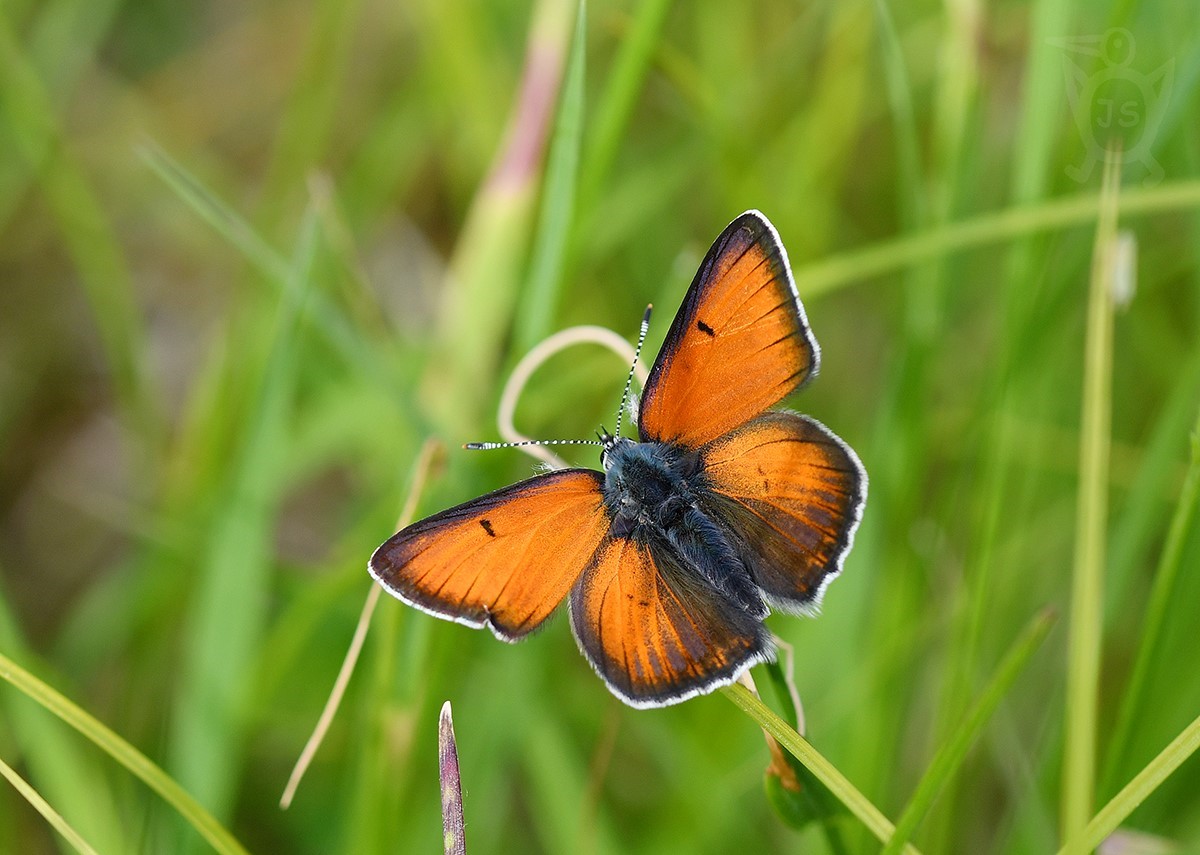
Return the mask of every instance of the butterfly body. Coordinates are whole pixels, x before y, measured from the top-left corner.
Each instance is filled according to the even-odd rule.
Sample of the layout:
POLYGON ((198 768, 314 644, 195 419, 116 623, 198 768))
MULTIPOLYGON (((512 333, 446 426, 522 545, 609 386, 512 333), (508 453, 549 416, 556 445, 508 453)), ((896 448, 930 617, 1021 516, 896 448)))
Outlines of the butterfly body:
POLYGON ((562 601, 568 602, 571 626, 581 651, 612 692, 632 707, 666 706, 729 684, 751 666, 774 655, 764 620, 771 609, 813 613, 850 548, 865 503, 867 476, 855 452, 824 425, 806 416, 770 409, 816 374, 820 357, 778 236, 764 216, 752 210, 735 219, 715 241, 699 268, 650 371, 637 413, 638 439, 602 434, 601 470, 569 469, 545 473, 430 516, 395 534, 372 555, 369 571, 392 595, 432 615, 491 631, 504 641, 518 641, 539 628, 562 601))
POLYGON ((709 491, 700 454, 677 444, 652 441, 638 442, 624 438, 602 437, 606 445, 601 459, 605 470, 604 499, 612 520, 611 531, 614 536, 629 537, 649 547, 652 553, 670 552, 682 568, 704 580, 749 614, 765 618, 767 611, 758 590, 721 525, 709 516, 702 507, 704 497, 709 491))

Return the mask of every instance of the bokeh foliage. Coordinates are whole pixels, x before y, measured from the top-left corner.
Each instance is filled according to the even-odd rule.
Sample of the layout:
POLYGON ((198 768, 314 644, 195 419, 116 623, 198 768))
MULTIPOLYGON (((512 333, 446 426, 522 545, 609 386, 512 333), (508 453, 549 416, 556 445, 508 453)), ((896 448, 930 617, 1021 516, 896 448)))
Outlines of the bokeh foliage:
MULTIPOLYGON (((1200 713, 1195 648, 1200 552, 1193 508, 1181 503, 1200 398, 1200 135, 1200 37, 1191 3, 950 2, 591 3, 583 23, 568 0, 507 4, 445 0, 219 4, 8 0, 0 13, 0 648, 151 756, 253 851, 433 851, 440 837, 436 720, 444 699, 454 701, 470 853, 824 851, 829 835, 787 827, 763 793, 763 735, 721 696, 647 713, 621 707, 589 671, 562 620, 518 647, 383 602, 342 712, 289 812, 276 800, 328 692, 368 586, 364 561, 393 528, 420 444, 436 435, 450 448, 419 506, 429 512, 529 474, 527 457, 459 452, 462 441, 495 438, 494 407, 506 372, 539 338, 569 324, 600 323, 632 336, 647 301, 658 307, 646 352, 653 353, 708 242, 742 209, 761 208, 780 229, 824 357, 822 376, 789 404, 826 422, 861 452, 872 488, 858 543, 817 620, 772 617, 771 629, 793 647, 811 742, 893 821, 1035 616, 1052 607, 1060 620, 1005 692, 912 839, 925 852, 1048 852, 1061 844, 1067 641, 1072 614, 1086 324, 1102 165, 1082 175, 1098 141, 1123 143, 1118 225, 1136 238, 1136 296, 1114 319, 1106 505, 1094 809, 1098 809, 1200 713), (1119 59, 1103 51, 1123 28, 1137 51, 1119 59), (1133 111, 1128 128, 1110 118, 1114 103, 1133 111)), ((161 851, 200 846, 198 835, 142 784, 11 687, 0 686, 0 753, 100 852, 161 851)), ((626 369, 610 355, 582 348, 554 358, 523 397, 517 422, 532 435, 586 437, 612 418, 626 369)), ((1193 758, 1156 790, 1126 825, 1200 848, 1200 766, 1193 758)), ((0 789, 0 851, 50 849, 59 841, 16 790, 0 789)), ((836 818, 849 851, 874 851, 878 844, 850 818, 836 818)))

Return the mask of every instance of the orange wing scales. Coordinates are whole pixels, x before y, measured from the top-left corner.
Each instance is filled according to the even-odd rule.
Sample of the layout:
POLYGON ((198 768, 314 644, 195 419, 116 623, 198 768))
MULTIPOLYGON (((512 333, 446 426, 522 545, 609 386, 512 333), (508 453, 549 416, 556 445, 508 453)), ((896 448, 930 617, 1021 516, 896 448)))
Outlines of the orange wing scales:
POLYGON ((709 251, 666 338, 666 343, 648 377, 638 422, 642 438, 678 442, 695 448, 705 444, 755 417, 787 396, 818 370, 820 350, 810 332, 791 275, 785 252, 772 226, 758 212, 747 212, 730 224, 709 251))
POLYGON ((568 594, 609 527, 600 489, 602 474, 580 468, 542 475, 434 515, 397 533, 377 550, 370 563, 371 572, 393 595, 429 613, 477 628, 486 625, 500 638, 512 642, 536 629, 568 594))
POLYGON ((827 583, 837 575, 857 529, 867 492, 867 476, 858 458, 848 446, 816 420, 787 412, 770 412, 709 445, 702 453, 712 492, 709 500, 714 517, 725 521, 755 582, 777 606, 794 611, 816 608, 827 583))
POLYGON ((570 596, 572 627, 583 654, 614 693, 635 707, 653 707, 675 702, 735 681, 747 668, 771 656, 770 642, 761 621, 733 607, 710 587, 702 586, 667 553, 630 539, 610 538, 602 545, 570 596))

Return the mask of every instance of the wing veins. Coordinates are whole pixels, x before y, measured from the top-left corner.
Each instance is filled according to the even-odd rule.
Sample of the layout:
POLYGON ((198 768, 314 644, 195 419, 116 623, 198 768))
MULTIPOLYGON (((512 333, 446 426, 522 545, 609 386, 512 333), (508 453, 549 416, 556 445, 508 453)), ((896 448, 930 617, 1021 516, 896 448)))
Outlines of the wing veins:
MULTIPOLYGON (((626 614, 620 609, 624 604, 624 589, 622 577, 622 563, 618 561, 616 582, 618 589, 618 609, 617 613, 621 620, 621 649, 625 672, 629 677, 632 686, 633 673, 629 667, 629 654, 628 647, 624 640, 626 636, 627 624, 626 614)), ((620 558, 624 558, 624 550, 630 547, 630 541, 625 541, 622 545, 620 558)))
MULTIPOLYGON (((706 636, 692 615, 687 611, 674 588, 663 580, 664 586, 675 603, 678 610, 691 626, 697 638, 702 639, 706 636)), ((695 666, 687 655, 687 647, 674 623, 667 617, 665 608, 659 606, 678 643, 678 648, 684 659, 688 664, 689 672, 695 672, 695 666)))
MULTIPOLYGON (((745 294, 739 303, 728 311, 727 316, 730 322, 735 320, 743 308, 763 290, 776 283, 776 277, 771 277, 761 282, 757 287, 745 294)), ((752 326, 764 317, 787 305, 789 301, 785 301, 753 321, 746 322, 740 326, 734 326, 728 322, 723 326, 718 328, 718 331, 724 334, 741 331, 752 326)), ((738 288, 760 269, 769 260, 765 258, 735 283, 738 288)), ((698 315, 698 308, 692 315, 698 315)), ((691 347, 698 346, 692 343, 691 347)), ((732 285, 729 290, 734 290, 732 285)))
MULTIPOLYGON (((754 351, 743 350, 732 358, 727 355, 725 360, 727 364, 732 361, 736 364, 756 361, 762 352, 796 336, 800 330, 798 322, 791 331, 781 338, 754 351)), ((692 371, 692 376, 686 388, 676 394, 679 400, 684 401, 689 399, 702 379, 702 371, 692 371)), ((721 336, 727 336, 743 332, 753 328, 755 321, 734 329, 727 327, 721 328, 721 336)), ((777 388, 787 386, 797 377, 807 370, 807 366, 803 366, 775 385, 777 388)), ((786 301, 770 311, 765 317, 787 305, 786 301)), ((672 361, 682 352, 684 348, 679 348, 671 355, 672 361)), ((695 349, 703 343, 697 340, 688 346, 695 349)))
MULTIPOLYGON (((534 539, 533 535, 551 523, 555 519, 570 510, 564 507, 560 509, 540 522, 530 533, 526 538, 522 558, 528 553, 534 539)), ((497 594, 493 602, 497 601, 503 596, 504 592, 516 577, 517 573, 513 571, 508 577, 497 594)))

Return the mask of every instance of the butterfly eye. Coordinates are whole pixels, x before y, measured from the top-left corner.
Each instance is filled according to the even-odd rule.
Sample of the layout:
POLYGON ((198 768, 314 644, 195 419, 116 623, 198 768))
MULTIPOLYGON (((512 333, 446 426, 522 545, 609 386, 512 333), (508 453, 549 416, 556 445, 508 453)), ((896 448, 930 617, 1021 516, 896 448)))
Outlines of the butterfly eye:
POLYGON ((602 468, 607 472, 609 471, 614 462, 613 453, 621 443, 630 441, 605 433, 601 435, 602 442, 601 461, 602 468))

